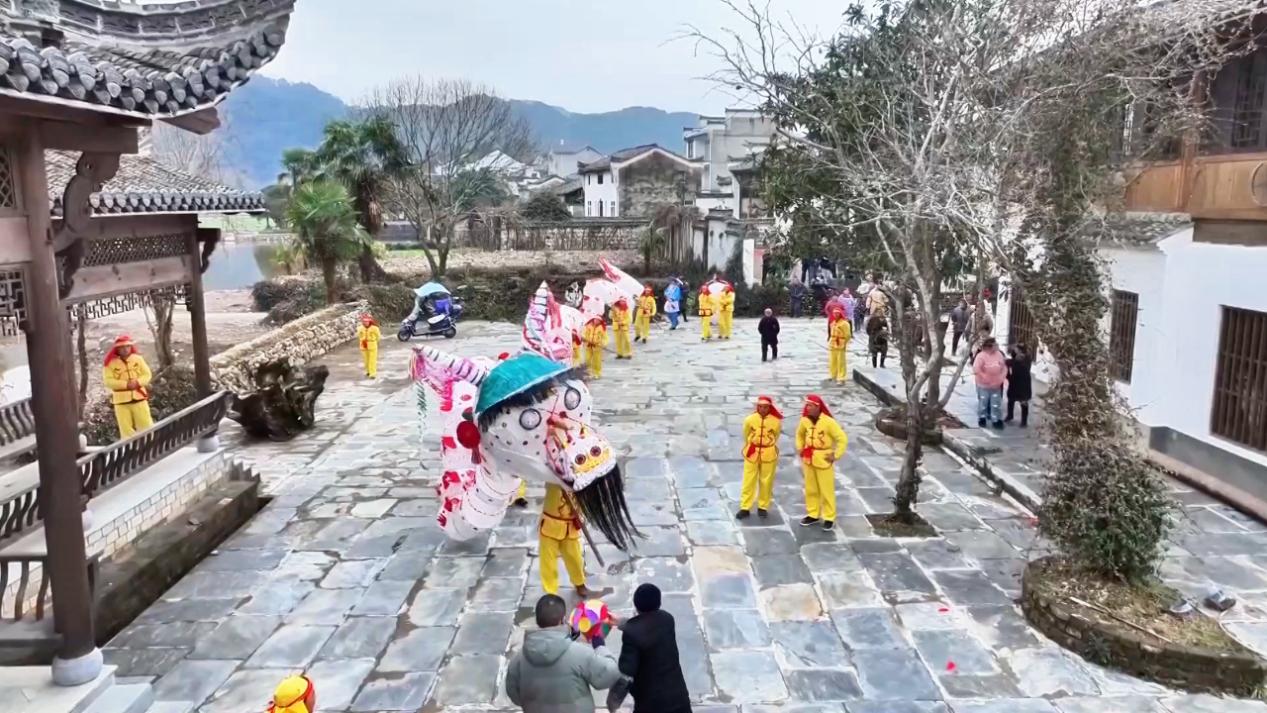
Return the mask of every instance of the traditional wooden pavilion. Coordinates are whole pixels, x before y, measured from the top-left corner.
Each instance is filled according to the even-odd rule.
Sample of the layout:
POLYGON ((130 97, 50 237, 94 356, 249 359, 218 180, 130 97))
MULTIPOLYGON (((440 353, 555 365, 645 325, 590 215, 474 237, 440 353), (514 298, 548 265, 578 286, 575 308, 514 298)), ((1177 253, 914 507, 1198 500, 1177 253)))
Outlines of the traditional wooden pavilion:
MULTIPOLYGON (((138 306, 159 293, 186 298, 194 319, 198 388, 212 399, 202 312, 201 273, 218 237, 174 216, 164 217, 165 207, 188 199, 178 190, 147 193, 98 191, 122 168, 121 156, 138 152, 138 130, 159 120, 199 134, 218 127, 217 104, 281 49, 294 0, 192 0, 165 4, 114 0, 5 0, 0 11, 0 322, 25 333, 31 367, 32 407, 38 444, 39 486, 29 497, 3 503, 5 529, 42 521, 47 549, 36 557, 51 577, 52 628, 57 647, 52 676, 59 685, 74 685, 95 679, 103 666, 94 638, 90 559, 86 551, 82 513, 93 482, 100 483, 125 455, 95 466, 77 458, 77 415, 68 314, 77 308, 92 316, 138 306), (145 221, 125 216, 133 204, 148 207, 145 221), (49 199, 52 177, 65 177, 59 198, 49 199)), ((191 200, 234 200, 209 194, 191 200)))

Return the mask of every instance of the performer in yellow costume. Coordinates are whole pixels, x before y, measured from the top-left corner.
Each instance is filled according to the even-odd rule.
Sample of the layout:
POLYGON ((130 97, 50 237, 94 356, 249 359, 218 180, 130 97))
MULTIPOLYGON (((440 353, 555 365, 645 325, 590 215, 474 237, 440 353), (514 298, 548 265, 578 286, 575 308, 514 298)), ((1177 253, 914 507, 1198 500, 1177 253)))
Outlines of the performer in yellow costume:
POLYGON ((649 337, 651 320, 657 313, 657 306, 654 291, 650 286, 646 286, 642 294, 637 300, 637 313, 635 319, 635 340, 646 344, 649 337))
POLYGON ((704 342, 712 339, 712 320, 714 313, 716 300, 709 290, 706 283, 700 290, 698 294, 698 312, 701 324, 701 337, 704 342))
POLYGON ((539 551, 542 588, 547 593, 557 595, 559 586, 558 560, 561 555, 571 583, 576 589, 581 599, 589 599, 593 594, 586 586, 581 538, 581 524, 580 517, 566 492, 559 485, 547 484, 539 530, 539 551))
POLYGON ((772 498, 774 477, 778 461, 778 442, 781 432, 783 415, 774 405, 770 397, 762 395, 757 398, 755 412, 746 418, 743 425, 745 447, 740 509, 735 517, 740 520, 748 518, 755 500, 758 510, 758 515, 763 518, 767 517, 772 498))
POLYGON ((152 380, 152 373, 146 362, 136 349, 135 344, 129 336, 119 336, 104 359, 103 382, 111 392, 116 419, 121 439, 126 439, 153 426, 153 421, 150 408, 148 387, 152 380))
POLYGON ((582 364, 582 341, 580 336, 573 332, 573 340, 572 363, 573 368, 578 367, 582 364))
POLYGON ((605 322, 601 316, 594 316, 586 323, 583 329, 582 337, 587 353, 589 370, 591 378, 600 378, 602 374, 603 349, 608 345, 609 339, 605 322))
POLYGON ((720 339, 730 339, 733 327, 735 296, 734 287, 728 284, 718 298, 719 311, 718 320, 718 328, 720 339))
POLYGON ((632 355, 632 348, 630 338, 630 331, 633 319, 627 300, 623 298, 615 302, 611 310, 612 327, 615 334, 616 359, 630 359, 632 355))
POLYGON ((852 327, 843 310, 837 306, 832 311, 829 320, 829 336, 828 341, 829 363, 829 378, 838 383, 844 383, 847 379, 847 347, 852 338, 852 327))
POLYGON ((807 515, 800 523, 803 527, 821 522, 824 530, 833 530, 836 514, 835 479, 835 462, 845 455, 847 447, 847 436, 839 424, 835 421, 822 398, 816 395, 808 395, 796 435, 796 446, 801 456, 803 473, 807 515))
POLYGON ((512 502, 513 505, 520 508, 526 508, 528 504, 526 482, 522 479, 515 498, 512 502))
POLYGON ((378 324, 370 314, 362 314, 360 323, 357 328, 357 337, 364 365, 366 377, 373 379, 377 377, 377 362, 379 342, 381 341, 381 331, 378 324))
POLYGON ((298 675, 286 678, 276 688, 271 702, 266 713, 316 713, 316 692, 312 681, 305 675, 298 675))

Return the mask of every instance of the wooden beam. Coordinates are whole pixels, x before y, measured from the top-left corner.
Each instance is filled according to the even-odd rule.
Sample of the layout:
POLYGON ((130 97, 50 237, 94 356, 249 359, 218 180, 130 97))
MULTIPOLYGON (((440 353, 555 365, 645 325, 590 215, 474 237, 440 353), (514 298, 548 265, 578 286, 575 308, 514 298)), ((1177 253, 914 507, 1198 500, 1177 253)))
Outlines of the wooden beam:
POLYGON ((94 299, 189 282, 192 278, 193 260, 187 256, 155 259, 151 261, 81 268, 76 274, 74 286, 64 300, 67 305, 94 299))
POLYGON ((40 124, 41 136, 46 149, 121 154, 136 154, 139 149, 137 130, 129 127, 107 126, 89 127, 62 121, 45 121, 40 124))
POLYGON ((221 126, 220 118, 216 107, 212 106, 190 113, 162 120, 166 123, 196 134, 203 135, 210 133, 221 126))
POLYGON ((191 320, 191 332, 194 357, 195 386, 199 399, 211 396, 212 387, 209 346, 205 314, 205 304, 201 265, 202 261, 202 247, 199 237, 207 229, 201 229, 188 235, 186 245, 188 256, 195 268, 191 271, 188 308, 191 320))
POLYGON ((34 100, 31 95, 10 90, 0 90, 0 115, 13 115, 20 122, 33 118, 75 122, 85 127, 96 126, 129 126, 137 128, 151 125, 152 119, 147 115, 102 105, 90 105, 57 97, 41 96, 34 100))

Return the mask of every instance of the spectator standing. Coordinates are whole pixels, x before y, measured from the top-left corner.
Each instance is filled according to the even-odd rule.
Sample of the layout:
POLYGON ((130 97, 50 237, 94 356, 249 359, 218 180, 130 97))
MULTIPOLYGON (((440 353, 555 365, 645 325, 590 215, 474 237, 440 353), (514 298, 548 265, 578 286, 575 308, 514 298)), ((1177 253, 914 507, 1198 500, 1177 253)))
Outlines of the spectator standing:
MULTIPOLYGON (((661 609, 661 592, 654 584, 644 583, 635 590, 633 600, 637 614, 622 625, 622 646, 619 659, 619 672, 633 681, 627 688, 634 698, 634 713, 691 713, 690 698, 682 670, 676 641, 674 617, 661 609)), ((619 707, 621 695, 615 688, 608 700, 608 707, 611 711, 619 707)))
POLYGON ((870 354, 873 368, 884 368, 887 357, 889 334, 887 319, 881 316, 874 316, 867 319, 868 350, 870 354))
POLYGON ((761 337, 762 361, 766 362, 768 355, 777 361, 778 355, 778 337, 780 330, 780 323, 771 308, 766 308, 758 326, 758 331, 761 337))
POLYGON ((1007 385, 1007 414, 1004 422, 1011 422, 1014 418, 1014 409, 1016 405, 1020 404, 1021 414, 1020 426, 1025 429, 1028 425, 1030 402, 1032 398, 1032 377, 1031 373, 1032 359, 1025 344, 1019 343, 1011 347, 1007 366, 1008 370, 1007 385))
POLYGON ((592 638, 592 646, 572 640, 570 627, 565 624, 567 608, 563 598, 547 593, 537 601, 535 613, 538 630, 528 632, 525 636, 522 651, 514 656, 508 664, 505 686, 508 698, 526 713, 595 713, 592 689, 609 689, 620 681, 620 669, 600 634, 592 638))
POLYGON ((957 354, 960 341, 967 330, 971 314, 966 300, 961 299, 957 305, 950 313, 950 319, 953 332, 952 345, 952 355, 957 354))
POLYGON ((1002 429, 1004 425, 1001 412, 1003 389, 1008 369, 1003 353, 998 348, 994 338, 988 337, 983 340, 981 349, 973 360, 973 367, 978 399, 978 425, 985 428, 988 423, 997 429, 1002 429))
POLYGON ((797 318, 801 316, 803 311, 804 303, 808 291, 804 283, 794 276, 789 288, 790 306, 790 313, 793 318, 797 318))

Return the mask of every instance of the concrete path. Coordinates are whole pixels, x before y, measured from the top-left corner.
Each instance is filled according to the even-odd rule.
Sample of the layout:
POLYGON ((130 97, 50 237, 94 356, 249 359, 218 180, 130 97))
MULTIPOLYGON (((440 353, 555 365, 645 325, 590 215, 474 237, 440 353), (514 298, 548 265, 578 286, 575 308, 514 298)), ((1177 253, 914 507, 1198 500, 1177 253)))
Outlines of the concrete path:
MULTIPOLYGON (((631 362, 608 361, 604 378, 593 384, 601 427, 624 455, 631 510, 647 538, 632 559, 604 546, 605 570, 587 560, 591 586, 615 588, 607 603, 628 616, 632 589, 644 580, 658 583, 676 620, 683 665, 698 711, 709 713, 977 713, 1048 712, 1267 713, 1267 704, 1185 695, 1091 666, 1029 630, 1013 601, 1025 559, 1037 554, 1032 516, 956 460, 939 452, 927 453, 920 511, 941 533, 931 540, 876 538, 863 515, 888 510, 900 459, 894 443, 870 426, 878 401, 858 385, 827 385, 822 319, 784 323, 783 357, 762 365, 753 321, 738 321, 735 340, 702 344, 695 331, 657 329, 631 362), (797 526, 804 502, 790 439, 803 396, 821 393, 850 434, 850 449, 840 468, 838 529, 831 533, 797 526), (772 517, 738 524, 733 518, 740 484, 740 426, 758 393, 772 394, 788 417, 772 517)), ((242 444, 236 454, 257 466, 274 498, 266 509, 112 642, 106 656, 126 676, 154 677, 162 712, 262 710, 277 680, 302 669, 318 683, 321 711, 514 711, 502 689, 507 658, 518 648, 540 590, 535 552, 539 488, 528 511, 513 511, 486 541, 450 543, 435 529, 435 416, 421 430, 412 386, 402 377, 408 352, 393 342, 383 352, 385 379, 372 385, 356 378, 354 349, 336 354, 317 429, 289 444, 242 444)), ((1225 619, 1247 638, 1267 639, 1265 529, 1202 503, 1210 532, 1204 552, 1175 547, 1167 572, 1236 575, 1247 600, 1225 619)), ((517 345, 518 329, 511 325, 463 324, 458 340, 432 343, 468 355, 494 355, 517 345)))

